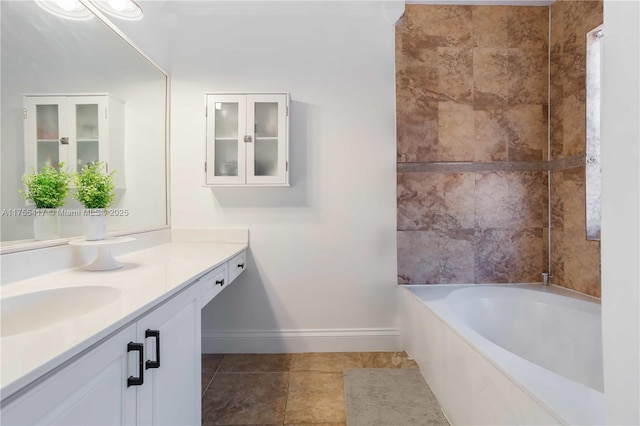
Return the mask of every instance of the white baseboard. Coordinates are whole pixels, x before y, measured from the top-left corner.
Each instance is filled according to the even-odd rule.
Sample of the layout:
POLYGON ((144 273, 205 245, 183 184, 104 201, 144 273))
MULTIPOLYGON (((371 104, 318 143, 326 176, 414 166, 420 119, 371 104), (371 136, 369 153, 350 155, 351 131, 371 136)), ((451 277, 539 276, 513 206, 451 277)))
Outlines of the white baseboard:
POLYGON ((401 346, 399 328, 388 328, 368 329, 313 329, 291 330, 234 330, 226 331, 202 330, 202 353, 293 353, 316 352, 353 352, 398 351, 402 350, 401 346))

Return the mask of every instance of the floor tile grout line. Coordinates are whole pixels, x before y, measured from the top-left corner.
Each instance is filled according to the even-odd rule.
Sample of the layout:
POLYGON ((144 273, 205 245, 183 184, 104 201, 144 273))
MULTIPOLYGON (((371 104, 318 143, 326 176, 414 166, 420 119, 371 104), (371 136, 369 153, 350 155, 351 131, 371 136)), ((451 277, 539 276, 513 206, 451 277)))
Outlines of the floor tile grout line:
POLYGON ((216 373, 217 375, 222 366, 228 354, 223 354, 222 359, 218 365, 215 372, 214 373, 213 377, 215 377, 216 373))
POLYGON ((283 419, 282 424, 283 426, 286 424, 286 420, 289 395, 289 391, 291 382, 291 378, 293 371, 294 358, 295 354, 291 354, 291 358, 289 366, 289 372, 287 384, 287 389, 285 401, 285 407, 283 419))
POLYGON ((212 379, 216 376, 221 368, 224 361, 226 357, 226 355, 223 355, 223 356, 214 373, 212 379))
POLYGON ((205 388, 202 393, 201 398, 202 399, 203 399, 209 389, 210 386, 212 381, 213 381, 213 375, 205 387, 205 388))
POLYGON ((287 388, 285 398, 285 404, 282 422, 282 425, 284 426, 286 421, 287 409, 289 396, 289 392, 291 381, 291 371, 289 371, 288 376, 287 384, 287 388))
POLYGON ((218 372, 223 362, 226 355, 223 355, 221 360, 213 374, 207 384, 207 385, 202 393, 201 398, 202 399, 209 389, 214 378, 218 372))

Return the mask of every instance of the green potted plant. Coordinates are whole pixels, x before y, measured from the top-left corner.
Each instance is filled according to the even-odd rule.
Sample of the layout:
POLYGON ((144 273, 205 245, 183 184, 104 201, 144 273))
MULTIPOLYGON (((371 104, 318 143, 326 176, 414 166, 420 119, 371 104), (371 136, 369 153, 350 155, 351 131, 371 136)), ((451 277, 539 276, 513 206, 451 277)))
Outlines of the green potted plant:
POLYGON ((114 203, 115 197, 113 178, 114 170, 110 173, 104 172, 104 164, 101 162, 94 162, 83 166, 80 172, 74 175, 74 181, 77 191, 72 196, 80 202, 85 208, 83 215, 84 236, 86 240, 90 241, 101 240, 105 238, 107 230, 106 223, 106 209, 114 203))
POLYGON ((37 240, 45 240, 59 238, 60 232, 60 225, 57 209, 63 206, 70 190, 71 176, 63 168, 65 164, 61 162, 57 169, 52 166, 48 162, 38 173, 32 169, 30 174, 24 174, 22 178, 25 190, 19 188, 19 192, 24 199, 32 201, 36 207, 34 214, 34 238, 37 240))

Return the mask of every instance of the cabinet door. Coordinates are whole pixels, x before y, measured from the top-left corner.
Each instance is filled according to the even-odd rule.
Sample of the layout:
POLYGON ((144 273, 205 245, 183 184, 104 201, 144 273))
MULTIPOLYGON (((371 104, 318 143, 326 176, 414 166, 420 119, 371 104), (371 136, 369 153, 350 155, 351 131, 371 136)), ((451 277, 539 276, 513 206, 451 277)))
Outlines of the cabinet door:
POLYGON ((246 95, 207 95, 206 171, 206 184, 245 184, 245 149, 246 123, 246 95))
POLYGON ((287 148, 288 128, 287 124, 288 104, 287 94, 261 94, 259 95, 247 95, 247 121, 249 125, 247 130, 253 142, 247 145, 247 184, 287 184, 288 167, 287 148))
POLYGON ((136 335, 135 325, 131 325, 40 384, 2 409, 1 422, 4 426, 15 425, 136 425, 136 387, 127 387, 127 377, 139 375, 134 353, 127 354, 127 343, 135 341, 136 335))
POLYGON ((71 139, 69 157, 74 164, 69 164, 70 170, 79 172, 83 166, 89 163, 101 161, 108 165, 109 159, 107 113, 107 96, 75 96, 68 99, 70 136, 71 139))
POLYGON ((69 147, 67 110, 66 105, 67 99, 63 97, 25 97, 25 124, 24 128, 25 142, 25 173, 30 173, 32 168, 39 172, 47 163, 57 168, 60 162, 67 162, 69 147))
POLYGON ((138 341, 145 341, 145 369, 144 385, 138 388, 138 424, 147 425, 169 425, 176 426, 201 424, 201 411, 200 384, 201 376, 201 339, 199 285, 195 284, 185 290, 138 321, 137 325, 138 341))

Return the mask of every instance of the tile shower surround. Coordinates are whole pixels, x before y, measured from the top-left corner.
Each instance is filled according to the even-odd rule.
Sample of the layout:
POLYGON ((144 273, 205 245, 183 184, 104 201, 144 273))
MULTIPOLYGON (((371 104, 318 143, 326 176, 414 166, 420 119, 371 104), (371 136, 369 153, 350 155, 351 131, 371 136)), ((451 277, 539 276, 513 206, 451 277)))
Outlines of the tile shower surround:
MULTIPOLYGON (((603 23, 603 1, 558 1, 551 6, 550 71, 550 150, 551 165, 577 156, 584 157, 586 150, 586 95, 585 91, 586 73, 586 33, 603 23)), ((551 261, 554 279, 562 285, 580 292, 600 297, 600 242, 585 240, 585 168, 583 162, 573 167, 561 168, 551 174, 551 261)))
MULTIPOLYGON (((396 58, 398 161, 398 257, 399 283, 531 282, 540 280, 540 272, 548 270, 548 179, 551 174, 552 232, 552 264, 558 284, 569 279, 562 272, 571 270, 575 278, 563 284, 586 293, 599 295, 599 248, 595 251, 598 273, 593 274, 592 262, 594 253, 592 242, 577 242, 579 210, 572 190, 579 189, 580 166, 584 163, 584 151, 573 149, 576 131, 569 132, 566 154, 548 163, 548 117, 549 7, 407 5, 405 13, 396 26, 396 58), (558 227, 562 220, 577 226, 566 231, 558 227), (592 285, 593 275, 597 278, 597 289, 592 285)), ((565 116, 585 114, 575 104, 565 110, 565 116)), ((577 72, 569 73, 567 85, 576 86, 577 72)), ((556 108, 552 97, 551 113, 556 108)), ((557 72, 552 63, 550 72, 557 72)), ((574 69, 580 61, 573 61, 574 69)))

